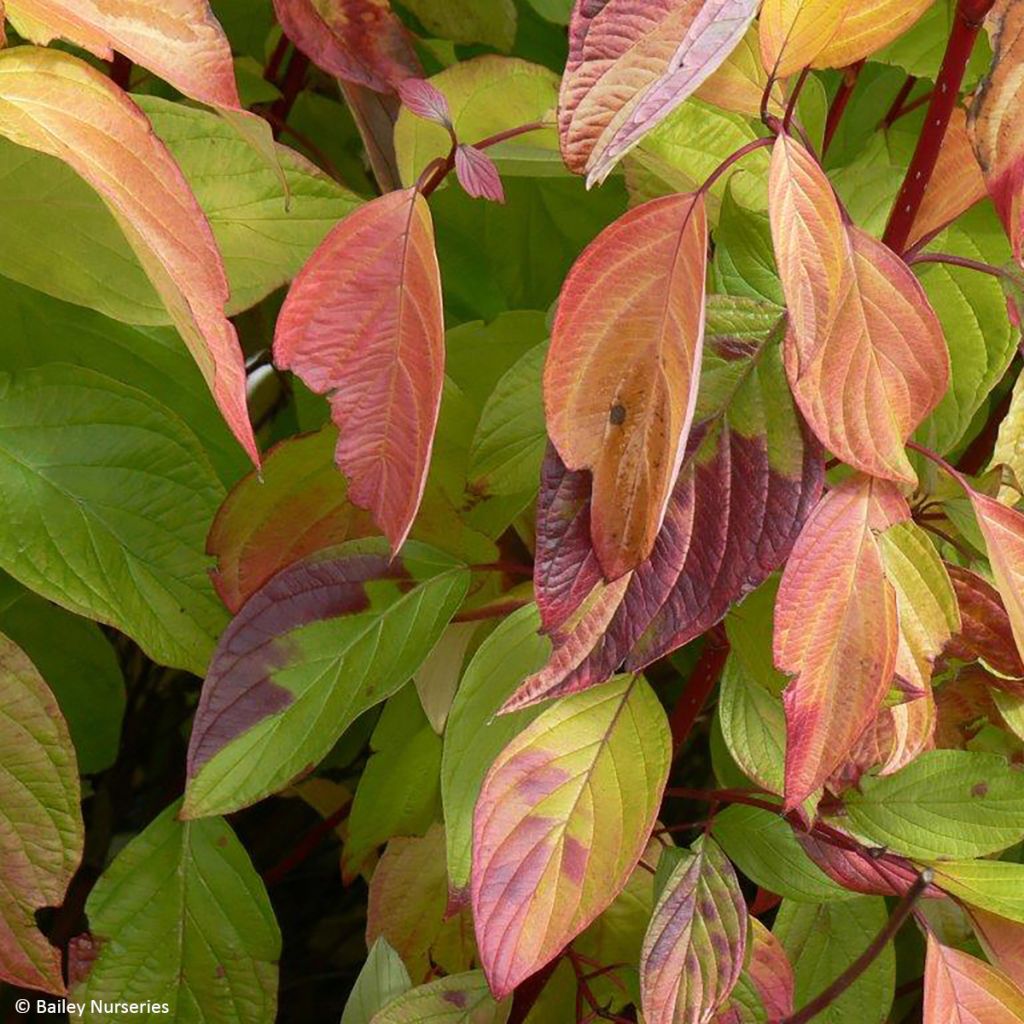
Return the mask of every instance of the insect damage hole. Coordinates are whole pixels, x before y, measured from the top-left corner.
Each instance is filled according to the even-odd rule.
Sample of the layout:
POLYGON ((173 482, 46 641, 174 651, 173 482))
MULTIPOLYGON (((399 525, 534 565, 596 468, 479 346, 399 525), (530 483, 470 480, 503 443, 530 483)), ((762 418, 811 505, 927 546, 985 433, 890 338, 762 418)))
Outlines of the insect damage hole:
POLYGON ((609 422, 613 425, 620 426, 625 422, 626 416, 626 409, 624 405, 617 403, 611 407, 609 415, 609 422))

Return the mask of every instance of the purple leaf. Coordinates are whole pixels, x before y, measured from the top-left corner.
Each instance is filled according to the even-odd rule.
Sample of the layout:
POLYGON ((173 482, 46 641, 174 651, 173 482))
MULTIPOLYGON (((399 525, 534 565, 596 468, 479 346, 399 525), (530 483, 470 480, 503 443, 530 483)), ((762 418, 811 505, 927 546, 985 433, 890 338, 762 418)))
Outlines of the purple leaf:
POLYGON ((418 117, 436 122, 450 130, 452 126, 450 110, 446 97, 430 82, 421 78, 407 78, 399 84, 398 91, 402 104, 418 117))
POLYGON ((470 145, 458 144, 455 155, 455 168, 458 179, 464 190, 473 198, 483 198, 494 202, 504 204, 505 200, 503 185, 496 165, 484 152, 470 145))

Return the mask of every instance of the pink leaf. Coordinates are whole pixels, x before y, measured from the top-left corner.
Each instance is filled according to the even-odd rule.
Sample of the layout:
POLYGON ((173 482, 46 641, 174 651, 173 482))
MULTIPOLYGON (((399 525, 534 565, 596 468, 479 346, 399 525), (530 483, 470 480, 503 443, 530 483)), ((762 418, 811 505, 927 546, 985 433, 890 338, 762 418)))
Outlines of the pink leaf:
POLYGON ((340 469, 349 477, 349 500, 371 512, 396 552, 407 537, 424 491, 444 378, 444 330, 440 280, 429 207, 415 188, 384 194, 351 214, 335 227, 295 279, 278 319, 274 348, 276 365, 293 370, 311 389, 330 398, 333 418, 341 431, 335 455, 340 469))
POLYGON ((398 91, 402 104, 419 117, 433 121, 445 127, 451 127, 451 114, 446 97, 430 82, 421 78, 407 78, 399 84, 398 91))
POLYGON ((455 155, 455 168, 458 179, 464 190, 473 198, 483 198, 501 204, 505 202, 504 188, 496 165, 482 150, 467 144, 458 144, 455 155))

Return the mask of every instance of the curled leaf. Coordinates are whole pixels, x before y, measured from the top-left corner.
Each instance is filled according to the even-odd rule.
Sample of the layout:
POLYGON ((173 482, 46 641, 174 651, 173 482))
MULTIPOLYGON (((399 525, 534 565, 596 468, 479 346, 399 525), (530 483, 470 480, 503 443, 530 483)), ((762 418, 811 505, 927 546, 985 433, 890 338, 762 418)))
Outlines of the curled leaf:
POLYGON ((334 228, 295 279, 277 321, 273 353, 278 366, 293 370, 312 390, 329 396, 333 418, 341 430, 336 451, 337 464, 349 479, 349 500, 370 510, 396 552, 407 537, 424 491, 440 404, 444 372, 444 331, 440 280, 430 211, 424 198, 414 188, 387 193, 353 212, 334 228))

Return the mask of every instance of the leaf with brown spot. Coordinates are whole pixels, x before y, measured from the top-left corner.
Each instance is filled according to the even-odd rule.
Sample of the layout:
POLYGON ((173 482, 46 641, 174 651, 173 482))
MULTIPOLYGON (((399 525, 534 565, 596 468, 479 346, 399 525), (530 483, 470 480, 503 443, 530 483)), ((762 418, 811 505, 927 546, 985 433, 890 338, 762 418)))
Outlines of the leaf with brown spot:
POLYGON ((1024 1020, 1024 994, 1000 970, 962 951, 942 945, 933 934, 929 934, 925 974, 923 1024, 1022 1024, 1024 1020))
POLYGON ((546 709, 507 745, 490 768, 477 802, 474 822, 472 904, 480 957, 493 992, 500 999, 551 960, 614 900, 627 882, 651 835, 667 778, 672 753, 666 715, 650 686, 640 677, 624 677, 569 697, 546 709))
POLYGON ((698 88, 722 64, 742 38, 757 12, 757 0, 607 0, 597 6, 589 0, 576 0, 569 28, 569 53, 559 96, 559 127, 563 157, 570 170, 587 174, 588 185, 604 180, 619 159, 698 88))
POLYGON ((439 978, 396 997, 373 1017, 370 1024, 421 1024, 428 1021, 432 1024, 504 1024, 511 1008, 511 1000, 496 1003, 489 990, 482 971, 471 971, 439 978))
POLYGON ((69 884, 82 856, 84 831, 79 807, 80 791, 74 751, 66 725, 54 697, 28 657, 4 635, 0 633, 0 695, 4 711, 0 719, 0 762, 5 766, 0 778, 0 816, 4 852, 0 867, 0 888, 4 893, 0 908, 0 978, 11 984, 63 995, 60 953, 37 927, 35 915, 41 908, 62 906, 69 884))
POLYGON ((658 899, 646 934, 640 960, 641 996, 645 1020, 653 1024, 708 1024, 734 989, 744 964, 748 927, 747 907, 733 866, 712 837, 705 836, 688 855, 675 866, 658 899))
POLYGON ((776 605, 774 632, 775 667, 793 676, 783 695, 787 721, 786 807, 795 807, 821 786, 847 756, 878 711, 893 678, 898 644, 898 623, 895 591, 886 578, 875 532, 910 516, 905 502, 893 484, 854 475, 827 494, 804 527, 784 571, 776 605))
POLYGON ((273 354, 278 367, 293 370, 312 390, 329 396, 333 418, 341 432, 336 451, 336 463, 349 479, 349 500, 369 510, 397 553, 411 529, 425 488, 444 381, 444 329, 440 280, 431 215, 425 199, 415 188, 388 193, 355 210, 335 227, 296 277, 277 320, 273 354))
POLYGON ((562 289, 543 378, 548 431, 563 461, 572 470, 589 469, 593 475, 591 538, 606 579, 617 579, 648 558, 663 521, 684 454, 696 401, 705 321, 705 280, 708 237, 703 198, 692 195, 674 195, 646 203, 628 212, 599 235, 576 261, 562 289))

